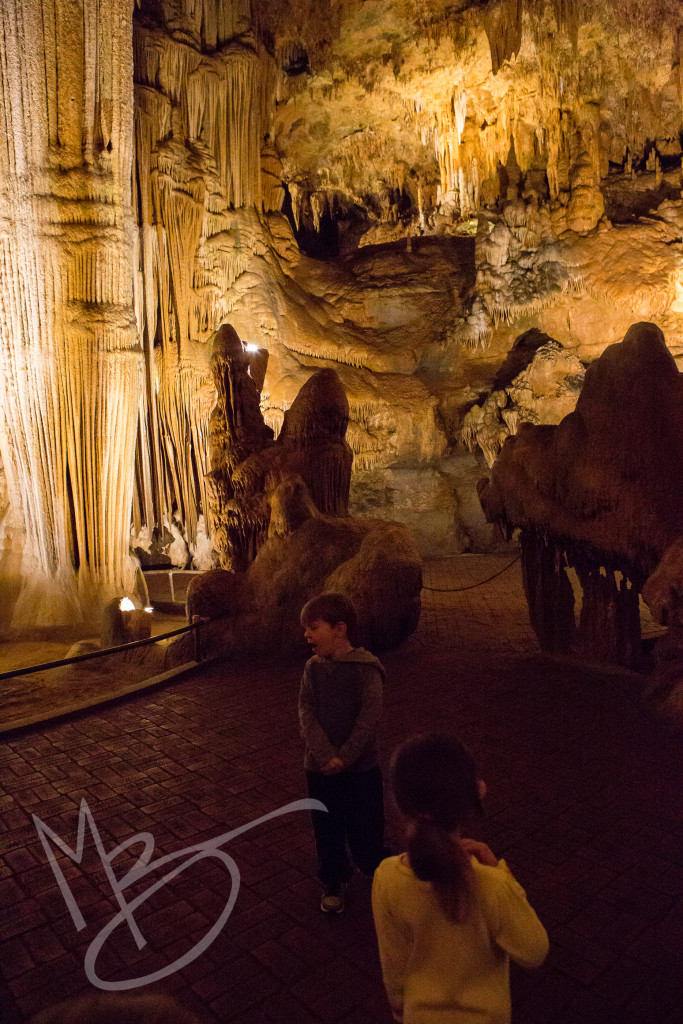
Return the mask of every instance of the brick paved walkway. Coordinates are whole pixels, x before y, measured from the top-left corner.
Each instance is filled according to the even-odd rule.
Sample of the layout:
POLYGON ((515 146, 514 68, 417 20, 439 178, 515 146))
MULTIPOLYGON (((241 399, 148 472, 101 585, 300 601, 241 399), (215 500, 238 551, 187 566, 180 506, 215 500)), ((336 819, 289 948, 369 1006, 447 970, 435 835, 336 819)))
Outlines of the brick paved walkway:
MULTIPOLYGON (((427 593, 420 631, 403 648, 384 657, 388 672, 385 748, 419 728, 453 728, 465 735, 479 759, 489 786, 488 817, 479 833, 509 862, 550 931, 553 952, 541 972, 514 975, 515 1024, 668 1024, 680 1021, 680 893, 682 850, 680 736, 643 710, 631 677, 591 672, 538 656, 525 616, 517 564, 488 585, 456 594, 427 593)), ((108 850, 140 831, 153 832, 157 856, 209 839, 304 795, 295 712, 300 665, 208 666, 201 674, 86 715, 10 737, 1 750, 3 857, 0 867, 3 1023, 12 1024, 65 996, 89 989, 82 964, 86 947, 118 908, 90 843, 80 868, 60 859, 88 926, 77 933, 31 822, 33 812, 74 847, 79 799, 86 796, 108 850)), ((159 984, 209 1020, 236 1024, 386 1024, 389 1020, 380 983, 366 881, 353 881, 346 915, 331 920, 318 913, 311 840, 305 813, 271 820, 227 846, 243 878, 233 913, 213 945, 199 958, 159 984)), ((102 977, 112 980, 159 971, 203 937, 230 895, 231 883, 226 867, 214 860, 197 863, 143 905, 135 916, 149 944, 139 953, 127 929, 118 928, 96 962, 102 977)), ((463 557, 428 567, 429 586, 466 586, 504 567, 510 559, 463 557)), ((119 878, 134 860, 123 853, 115 864, 119 878)))

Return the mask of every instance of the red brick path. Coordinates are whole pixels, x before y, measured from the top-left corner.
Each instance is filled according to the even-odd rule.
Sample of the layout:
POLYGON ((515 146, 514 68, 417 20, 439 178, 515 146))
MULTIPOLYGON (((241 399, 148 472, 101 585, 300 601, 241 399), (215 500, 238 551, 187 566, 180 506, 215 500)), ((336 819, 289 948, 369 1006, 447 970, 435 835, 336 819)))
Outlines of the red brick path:
MULTIPOLYGON (((464 605, 441 606, 438 632, 432 597, 420 634, 384 659, 388 670, 385 748, 420 728, 459 730, 474 749, 489 785, 488 817, 479 834, 510 864, 551 933, 552 953, 542 971, 513 978, 516 1024, 674 1024, 680 1021, 680 899, 683 852, 680 736, 643 709, 632 680, 573 667, 534 655, 513 571, 499 585, 469 592, 464 605), (491 621, 483 643, 480 622, 491 621)), ((224 666, 107 708, 11 737, 0 752, 3 854, 0 865, 2 1021, 12 1024, 67 995, 88 990, 82 959, 89 942, 118 909, 91 843, 80 868, 60 859, 88 926, 77 933, 31 822, 33 812, 74 847, 78 804, 86 796, 108 850, 139 831, 153 832, 157 856, 211 838, 304 795, 295 710, 300 666, 224 666)), ((346 915, 332 919, 319 915, 308 817, 300 812, 259 826, 228 845, 243 878, 234 911, 219 937, 201 957, 158 985, 198 1011, 205 1020, 244 1024, 386 1024, 389 1020, 378 970, 366 881, 353 880, 346 915)), ((230 895, 229 872, 214 859, 197 863, 141 907, 135 917, 149 944, 139 953, 126 928, 116 930, 97 963, 102 976, 113 979, 149 973, 175 960, 205 934, 230 895)), ((134 859, 123 854, 115 865, 119 878, 134 859)))

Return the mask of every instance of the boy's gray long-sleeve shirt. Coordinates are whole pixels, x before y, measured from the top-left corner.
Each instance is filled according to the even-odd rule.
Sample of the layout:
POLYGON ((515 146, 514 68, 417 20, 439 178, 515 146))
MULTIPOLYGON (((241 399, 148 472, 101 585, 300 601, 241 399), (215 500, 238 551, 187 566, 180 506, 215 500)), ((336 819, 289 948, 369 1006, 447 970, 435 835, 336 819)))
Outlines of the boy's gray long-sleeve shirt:
POLYGON ((299 698, 299 716, 302 734, 306 744, 305 769, 319 772, 334 756, 342 759, 344 770, 363 771, 378 766, 377 731, 382 710, 384 671, 382 664, 374 655, 362 648, 354 648, 347 653, 331 660, 315 656, 306 663, 302 679, 299 698))

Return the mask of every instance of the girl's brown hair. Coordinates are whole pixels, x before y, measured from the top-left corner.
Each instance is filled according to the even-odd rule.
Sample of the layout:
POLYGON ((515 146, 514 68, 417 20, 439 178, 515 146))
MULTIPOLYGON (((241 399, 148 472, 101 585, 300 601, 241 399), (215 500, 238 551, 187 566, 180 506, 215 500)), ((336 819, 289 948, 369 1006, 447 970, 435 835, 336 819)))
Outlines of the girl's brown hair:
POLYGON ((449 919, 458 920, 467 914, 470 903, 472 871, 469 861, 453 833, 460 829, 473 812, 481 811, 477 769, 471 754, 457 738, 451 735, 435 733, 416 736, 406 741, 394 753, 391 768, 391 783, 394 797, 400 811, 409 821, 407 852, 412 870, 420 880, 431 882, 442 908, 449 919))

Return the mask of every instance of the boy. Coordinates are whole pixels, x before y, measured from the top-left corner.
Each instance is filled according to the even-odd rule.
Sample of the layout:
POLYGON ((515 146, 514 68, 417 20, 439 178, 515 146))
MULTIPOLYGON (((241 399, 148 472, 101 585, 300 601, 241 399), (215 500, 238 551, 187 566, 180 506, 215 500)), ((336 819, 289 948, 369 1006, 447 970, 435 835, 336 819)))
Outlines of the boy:
POLYGON ((352 646, 350 639, 357 621, 356 609, 348 598, 339 593, 325 593, 310 600, 302 610, 300 620, 313 655, 305 665, 299 696, 299 719, 306 746, 305 763, 309 796, 323 802, 328 811, 312 811, 313 824, 319 867, 318 876, 324 886, 320 906, 321 912, 338 914, 344 911, 344 889, 353 871, 346 854, 347 841, 354 862, 364 874, 372 876, 380 861, 389 854, 384 848, 384 812, 382 778, 379 766, 376 734, 382 709, 384 670, 378 659, 366 650, 352 646))

